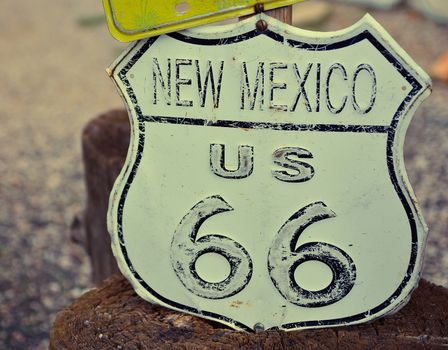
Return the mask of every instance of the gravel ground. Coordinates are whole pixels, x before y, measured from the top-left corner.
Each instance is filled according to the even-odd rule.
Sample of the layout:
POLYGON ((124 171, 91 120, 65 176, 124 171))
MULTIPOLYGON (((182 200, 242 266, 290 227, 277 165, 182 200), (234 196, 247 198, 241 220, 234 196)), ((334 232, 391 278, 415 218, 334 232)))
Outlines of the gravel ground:
POLYGON ((0 177, 0 349, 46 349, 49 328, 56 312, 80 295, 86 287, 90 287, 88 260, 82 249, 70 243, 67 226, 83 205, 84 193, 80 141, 81 129, 90 118, 110 108, 122 106, 122 102, 105 72, 105 68, 121 51, 124 46, 112 39, 103 23, 96 25, 98 16, 102 14, 101 2, 88 0, 41 0, 34 2, 11 0, 1 0, 0 11, 0 177))
MULTIPOLYGON (((100 18, 102 11, 100 1, 41 0, 33 3, 14 0, 2 0, 0 15, 0 78, 0 177, 0 349, 45 349, 48 345, 47 336, 56 312, 82 294, 85 289, 90 287, 88 261, 83 249, 69 242, 68 227, 74 215, 83 208, 84 192, 80 145, 80 136, 82 128, 90 118, 109 109, 122 106, 121 100, 103 70, 125 47, 111 38, 100 18)), ((448 86, 435 82, 433 95, 420 110, 410 129, 406 145, 407 165, 410 177, 431 230, 425 267, 424 277, 439 284, 448 286, 448 238, 445 228, 448 217, 448 192, 445 188, 448 182, 448 145, 446 134, 448 127, 448 86)), ((448 46, 448 28, 435 25, 406 8, 390 12, 372 12, 424 69, 429 70, 431 64, 448 46)), ((339 29, 353 23, 363 14, 362 9, 336 5, 332 16, 320 29, 339 29)))

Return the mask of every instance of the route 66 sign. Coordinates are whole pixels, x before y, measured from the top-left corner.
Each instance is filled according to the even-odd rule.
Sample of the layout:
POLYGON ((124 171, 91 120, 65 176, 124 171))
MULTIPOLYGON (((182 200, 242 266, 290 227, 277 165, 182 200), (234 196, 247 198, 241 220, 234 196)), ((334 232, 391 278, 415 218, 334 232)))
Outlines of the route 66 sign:
POLYGON ((430 79, 369 15, 347 30, 325 34, 299 30, 261 14, 240 23, 219 27, 208 27, 166 35, 134 43, 109 70, 129 109, 132 134, 127 160, 111 194, 108 222, 113 241, 113 250, 122 271, 142 298, 167 307, 221 322, 239 330, 274 329, 290 330, 361 323, 394 312, 406 302, 418 282, 426 238, 426 229, 405 171, 402 149, 406 130, 415 110, 429 93, 430 79), (262 32, 255 28, 258 20, 265 20, 268 28, 262 32))

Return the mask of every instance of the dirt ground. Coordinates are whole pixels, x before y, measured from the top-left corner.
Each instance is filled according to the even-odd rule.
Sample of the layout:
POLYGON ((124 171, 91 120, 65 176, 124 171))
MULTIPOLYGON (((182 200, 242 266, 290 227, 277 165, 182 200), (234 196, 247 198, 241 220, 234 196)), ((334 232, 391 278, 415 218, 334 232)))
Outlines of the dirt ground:
POLYGON ((81 161, 80 136, 82 128, 90 118, 110 108, 122 106, 122 102, 105 72, 105 68, 115 59, 125 46, 112 39, 103 23, 96 23, 102 12, 101 2, 88 0, 41 0, 37 2, 2 0, 0 7, 0 168, 1 183, 0 187, 0 349, 46 349, 49 329, 55 313, 89 287, 89 268, 86 255, 80 248, 70 244, 67 228, 75 213, 82 208, 84 199, 83 172, 81 161))
MULTIPOLYGON (((47 338, 55 313, 90 288, 88 260, 83 250, 69 241, 68 228, 73 216, 82 209, 84 202, 84 190, 80 146, 80 132, 89 119, 109 109, 123 106, 122 102, 104 70, 126 46, 111 38, 101 18, 102 12, 101 2, 88 0, 42 0, 34 2, 2 0, 0 7, 0 282, 0 349, 45 349, 48 345, 47 338)), ((420 110, 410 128, 406 144, 406 158, 409 175, 431 231, 423 277, 448 287, 448 238, 446 228, 448 216, 448 102, 448 85, 435 82, 433 95, 420 110)), ((404 8, 389 12, 372 11, 374 15, 424 69, 429 70, 431 64, 448 46, 448 28, 436 25, 410 10, 404 8)), ((338 5, 334 7, 333 15, 320 29, 339 29, 352 24, 365 12, 361 9, 338 5)))

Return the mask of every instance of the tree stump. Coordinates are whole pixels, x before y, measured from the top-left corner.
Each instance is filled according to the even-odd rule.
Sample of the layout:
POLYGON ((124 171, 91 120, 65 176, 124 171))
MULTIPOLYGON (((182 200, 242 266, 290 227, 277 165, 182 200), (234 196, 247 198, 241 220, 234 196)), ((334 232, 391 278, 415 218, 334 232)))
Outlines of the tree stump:
POLYGON ((50 350, 75 349, 79 350, 98 349, 177 349, 190 350, 195 349, 212 350, 251 349, 282 350, 323 349, 395 349, 442 349, 448 347, 448 289, 421 280, 419 288, 414 292, 408 305, 395 314, 368 324, 347 327, 289 332, 275 331, 268 331, 255 334, 235 331, 220 324, 193 316, 176 312, 147 302, 137 296, 128 282, 121 276, 115 276, 105 282, 102 286, 87 293, 66 309, 58 313, 50 338, 50 350))
POLYGON ((91 260, 93 283, 99 283, 119 271, 114 257, 111 250, 111 242, 107 227, 107 221, 108 199, 114 183, 124 163, 127 153, 130 135, 130 127, 127 112, 123 110, 114 110, 100 116, 88 123, 83 132, 82 139, 83 158, 85 171, 85 180, 87 192, 87 202, 84 217, 84 244, 91 260))

